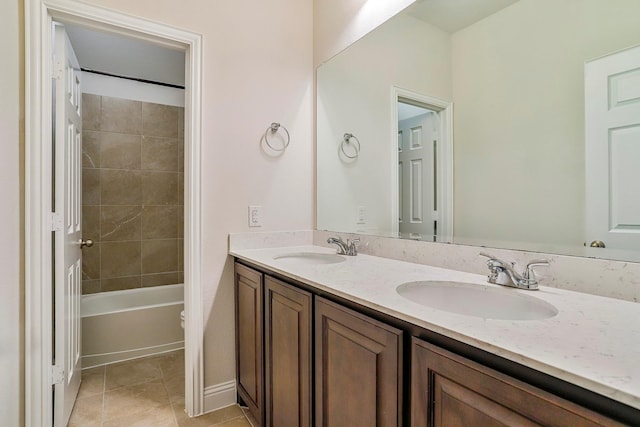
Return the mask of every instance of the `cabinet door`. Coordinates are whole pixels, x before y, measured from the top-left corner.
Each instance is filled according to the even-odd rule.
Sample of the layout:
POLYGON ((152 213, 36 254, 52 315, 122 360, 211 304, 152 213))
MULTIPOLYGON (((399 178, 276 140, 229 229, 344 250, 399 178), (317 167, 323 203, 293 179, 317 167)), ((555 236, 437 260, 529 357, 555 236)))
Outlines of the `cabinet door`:
POLYGON ((311 321, 312 299, 311 294, 265 275, 265 331, 266 425, 278 427, 283 426, 297 426, 306 427, 311 425, 311 321))
POLYGON ((262 425, 264 404, 263 367, 264 360, 263 345, 263 275, 236 262, 235 267, 236 336, 236 356, 237 392, 247 406, 257 422, 262 425))
POLYGON ((402 367, 402 332, 389 326, 319 297, 316 297, 315 314, 315 348, 316 426, 348 426, 352 427, 397 426, 402 424, 402 367))
POLYGON ((582 426, 621 425, 613 421, 580 406, 425 342, 414 338, 412 342, 411 427, 432 426, 446 426, 450 427, 478 425, 487 426, 582 426))

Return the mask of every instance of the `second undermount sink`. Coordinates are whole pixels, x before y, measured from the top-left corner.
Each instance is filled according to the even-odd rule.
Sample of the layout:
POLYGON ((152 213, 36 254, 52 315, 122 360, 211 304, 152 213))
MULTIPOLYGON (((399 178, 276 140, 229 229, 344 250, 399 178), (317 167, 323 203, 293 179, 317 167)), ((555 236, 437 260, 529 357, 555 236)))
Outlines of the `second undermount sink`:
POLYGON ((345 261, 344 257, 336 254, 328 253, 306 252, 294 252, 296 253, 291 253, 279 255, 273 257, 274 260, 281 260, 294 262, 300 264, 309 265, 332 264, 340 263, 345 261))
POLYGON ((530 295, 524 295, 514 289, 502 289, 491 286, 463 282, 443 281, 419 281, 406 283, 397 287, 396 291, 402 296, 416 303, 439 310, 488 319, 511 320, 539 320, 553 317, 559 312, 552 304, 530 295))

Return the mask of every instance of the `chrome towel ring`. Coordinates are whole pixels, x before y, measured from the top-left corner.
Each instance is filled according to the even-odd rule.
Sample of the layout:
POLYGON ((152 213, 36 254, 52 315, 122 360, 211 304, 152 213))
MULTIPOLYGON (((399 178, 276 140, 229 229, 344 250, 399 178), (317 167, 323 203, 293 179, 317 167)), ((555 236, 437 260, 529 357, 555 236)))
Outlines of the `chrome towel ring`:
POLYGON ((290 135, 287 129, 279 123, 273 122, 266 130, 264 136, 266 144, 274 151, 284 151, 288 146, 290 142, 290 135), (273 134, 277 133, 280 128, 282 128, 286 134, 286 141, 282 147, 278 148, 274 147, 270 142, 268 138, 269 133, 273 134))
POLYGON ((340 145, 340 148, 342 152, 347 158, 354 159, 358 157, 360 150, 360 143, 357 137, 350 133, 345 133, 342 141, 340 145), (354 154, 352 155, 348 154, 345 150, 345 144, 348 145, 352 144, 353 139, 353 148, 354 154))

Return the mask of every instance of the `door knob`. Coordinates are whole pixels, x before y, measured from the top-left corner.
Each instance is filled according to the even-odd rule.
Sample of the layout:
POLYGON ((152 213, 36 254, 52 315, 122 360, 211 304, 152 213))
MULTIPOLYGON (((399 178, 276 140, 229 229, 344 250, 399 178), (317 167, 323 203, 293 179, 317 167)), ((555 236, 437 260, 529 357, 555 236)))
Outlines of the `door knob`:
POLYGON ((81 239, 80 243, 80 247, 82 248, 87 247, 92 247, 94 243, 92 239, 85 239, 87 240, 81 239))
POLYGON ((605 243, 599 240, 595 240, 590 243, 590 247, 597 248, 606 248, 605 243))

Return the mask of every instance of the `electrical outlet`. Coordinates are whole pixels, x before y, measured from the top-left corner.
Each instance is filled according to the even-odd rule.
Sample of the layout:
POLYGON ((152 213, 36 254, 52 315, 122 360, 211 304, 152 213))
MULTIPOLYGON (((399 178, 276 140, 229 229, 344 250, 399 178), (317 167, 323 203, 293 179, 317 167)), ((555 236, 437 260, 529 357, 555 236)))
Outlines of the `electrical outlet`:
POLYGON ((249 227, 261 227, 262 225, 262 221, 261 206, 250 205, 248 208, 248 223, 249 227))
POLYGON ((357 209, 357 224, 366 224, 366 207, 364 206, 358 206, 357 209))

